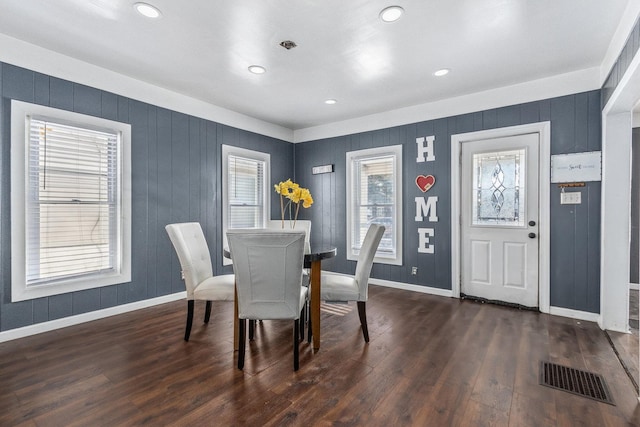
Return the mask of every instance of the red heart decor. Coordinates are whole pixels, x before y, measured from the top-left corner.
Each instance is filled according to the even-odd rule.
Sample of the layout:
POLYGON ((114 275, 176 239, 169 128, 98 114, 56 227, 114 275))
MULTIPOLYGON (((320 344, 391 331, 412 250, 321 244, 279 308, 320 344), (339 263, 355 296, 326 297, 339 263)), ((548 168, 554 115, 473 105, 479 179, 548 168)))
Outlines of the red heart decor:
POLYGON ((435 183, 435 177, 432 175, 428 175, 426 176, 422 175, 418 175, 416 178, 415 182, 419 189, 423 192, 427 192, 435 183))

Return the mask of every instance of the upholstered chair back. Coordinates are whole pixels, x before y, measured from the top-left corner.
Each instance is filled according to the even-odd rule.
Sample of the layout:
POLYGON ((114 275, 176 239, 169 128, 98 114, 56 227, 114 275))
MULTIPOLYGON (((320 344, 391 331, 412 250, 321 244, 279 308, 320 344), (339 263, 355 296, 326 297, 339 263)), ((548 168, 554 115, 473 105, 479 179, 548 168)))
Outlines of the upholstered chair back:
POLYGON ((187 293, 187 299, 190 300, 194 299, 194 291, 196 287, 206 279, 213 275, 210 253, 200 224, 196 222, 188 223, 170 224, 165 227, 171 241, 176 251, 181 267, 187 293))
POLYGON ((368 283, 375 255, 385 229, 385 227, 376 223, 370 225, 365 236, 359 255, 354 277, 358 285, 359 295, 358 301, 367 301, 368 297, 368 283))
POLYGON ((298 319, 304 302, 305 292, 301 294, 305 231, 290 230, 251 229, 253 230, 229 230, 227 234, 234 270, 238 295, 238 317, 242 319, 298 319))
POLYGON ((310 246, 311 224, 311 220, 298 220, 293 222, 285 218, 284 223, 284 229, 282 220, 269 220, 266 228, 270 229, 279 230, 286 230, 291 229, 305 231, 305 253, 310 253, 310 246))

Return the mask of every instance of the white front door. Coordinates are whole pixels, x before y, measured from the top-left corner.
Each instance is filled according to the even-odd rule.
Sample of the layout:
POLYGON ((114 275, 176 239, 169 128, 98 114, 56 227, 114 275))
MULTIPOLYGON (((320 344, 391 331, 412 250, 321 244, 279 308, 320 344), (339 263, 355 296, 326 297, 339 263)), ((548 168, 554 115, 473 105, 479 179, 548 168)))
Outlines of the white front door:
POLYGON ((461 152, 461 292, 467 295, 538 308, 538 257, 539 253, 538 236, 539 203, 538 186, 539 133, 463 142, 461 152))

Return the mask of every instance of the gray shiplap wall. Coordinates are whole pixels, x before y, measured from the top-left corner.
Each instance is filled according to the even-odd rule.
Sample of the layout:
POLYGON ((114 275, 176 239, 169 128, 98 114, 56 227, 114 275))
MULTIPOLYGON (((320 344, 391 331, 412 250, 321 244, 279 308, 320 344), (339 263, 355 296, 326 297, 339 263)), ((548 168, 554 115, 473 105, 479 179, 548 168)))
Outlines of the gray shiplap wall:
MULTIPOLYGON (((338 257, 323 263, 323 267, 337 272, 353 274, 356 263, 345 259, 346 212, 345 201, 345 160, 347 151, 397 144, 403 144, 403 220, 404 224, 403 239, 404 262, 402 266, 374 264, 372 276, 379 279, 451 290, 450 137, 455 134, 544 121, 551 121, 551 155, 601 150, 600 90, 567 96, 357 134, 303 143, 295 145, 296 179, 301 185, 309 187, 316 203, 301 214, 313 221, 312 240, 328 240, 338 248, 338 257), (433 174, 437 184, 425 195, 438 197, 437 211, 439 219, 437 223, 415 222, 415 197, 423 195, 413 183, 418 174, 433 174), (435 135, 435 162, 416 163, 416 137, 435 135), (418 254, 418 226, 432 226, 435 230, 433 240, 435 254, 418 254), (335 173, 311 175, 312 166, 335 164, 335 173), (418 273, 415 277, 410 274, 412 266, 418 266, 418 273)), ((599 280, 600 252, 600 182, 591 182, 581 189, 583 203, 579 205, 560 205, 560 188, 551 186, 551 258, 550 297, 552 306, 597 313, 600 307, 600 284, 599 280)))
POLYGON ((621 52, 612 67, 602 86, 602 109, 606 105, 628 68, 637 52, 640 48, 640 19, 637 19, 631 31, 628 36, 624 46, 621 52))
MULTIPOLYGON (((10 65, 0 63, 0 149, 0 330, 4 331, 47 321, 183 291, 178 262, 164 228, 168 222, 199 221, 202 225, 209 243, 216 273, 231 272, 231 267, 222 267, 221 248, 221 144, 227 144, 271 153, 272 180, 277 181, 293 176, 294 153, 292 144, 144 103, 121 96, 10 65), (132 282, 16 303, 11 303, 10 184, 10 99, 35 103, 128 123, 132 125, 132 282)), ((279 203, 274 191, 272 198, 272 218, 279 215, 279 203)))

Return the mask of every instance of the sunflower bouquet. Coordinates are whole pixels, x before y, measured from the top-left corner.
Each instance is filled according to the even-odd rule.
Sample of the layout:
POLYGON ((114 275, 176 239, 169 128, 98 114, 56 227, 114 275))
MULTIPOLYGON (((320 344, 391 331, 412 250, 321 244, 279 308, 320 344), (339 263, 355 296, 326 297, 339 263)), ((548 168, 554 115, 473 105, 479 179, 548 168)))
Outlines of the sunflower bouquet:
POLYGON ((299 184, 292 182, 290 178, 286 180, 274 185, 276 191, 280 196, 282 228, 284 228, 285 220, 285 211, 288 210, 289 216, 289 220, 291 228, 295 228, 296 223, 301 203, 303 208, 309 208, 313 203, 313 199, 310 192, 307 188, 300 187, 299 184), (293 204, 295 204, 295 215, 292 217, 293 204))

